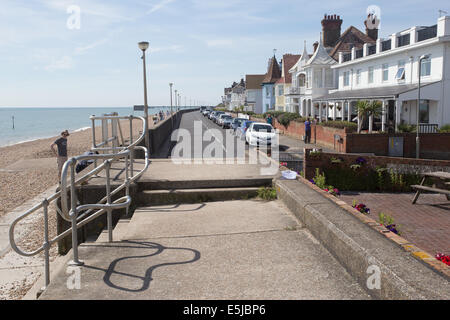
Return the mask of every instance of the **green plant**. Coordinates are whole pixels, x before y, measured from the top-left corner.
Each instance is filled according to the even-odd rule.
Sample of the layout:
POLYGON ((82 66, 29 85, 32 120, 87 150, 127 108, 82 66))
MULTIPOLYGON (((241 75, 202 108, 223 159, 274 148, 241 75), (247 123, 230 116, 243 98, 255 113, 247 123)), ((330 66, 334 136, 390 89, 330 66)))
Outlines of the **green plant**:
POLYGON ((399 124, 398 127, 398 131, 404 133, 411 133, 416 132, 416 125, 404 124, 399 124))
POLYGON ((284 114, 280 114, 277 118, 278 122, 281 124, 286 128, 289 126, 290 122, 296 120, 300 118, 300 115, 296 113, 282 113, 284 114))
POLYGON ((394 224, 394 219, 390 216, 382 212, 380 212, 379 215, 379 222, 384 225, 389 225, 394 224))
POLYGON ((319 168, 316 168, 316 173, 314 178, 313 179, 314 183, 315 181, 315 185, 321 189, 325 189, 326 187, 326 178, 324 173, 321 174, 319 168))
POLYGON ((353 122, 345 121, 324 121, 326 122, 318 123, 318 125, 325 127, 330 127, 339 129, 343 129, 346 128, 350 130, 348 131, 354 132, 352 131, 357 131, 357 124, 353 122))
POLYGON ((446 124, 446 125, 441 126, 439 130, 439 133, 450 133, 450 124, 446 124))
POLYGON ((330 161, 331 161, 332 164, 338 164, 343 162, 344 161, 340 158, 336 158, 332 157, 330 161))
POLYGON ((262 187, 258 189, 257 193, 259 198, 269 201, 277 199, 277 193, 275 188, 273 187, 262 187))

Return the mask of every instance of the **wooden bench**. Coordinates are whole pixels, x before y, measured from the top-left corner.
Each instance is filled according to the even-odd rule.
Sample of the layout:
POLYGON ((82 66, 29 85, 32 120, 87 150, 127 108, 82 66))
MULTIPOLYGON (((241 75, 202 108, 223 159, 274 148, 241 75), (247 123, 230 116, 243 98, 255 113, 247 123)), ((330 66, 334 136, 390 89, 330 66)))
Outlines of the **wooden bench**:
POLYGON ((446 199, 450 201, 450 190, 440 188, 441 186, 445 188, 446 186, 450 186, 450 182, 445 182, 445 180, 450 178, 450 174, 446 172, 432 172, 430 173, 425 173, 424 176, 420 185, 411 185, 411 188, 417 190, 412 203, 414 204, 417 202, 418 198, 421 193, 421 191, 425 191, 443 194, 446 195, 446 199), (436 179, 442 179, 436 184, 440 187, 432 186, 434 187, 424 186, 425 181, 427 177, 430 177, 436 179))

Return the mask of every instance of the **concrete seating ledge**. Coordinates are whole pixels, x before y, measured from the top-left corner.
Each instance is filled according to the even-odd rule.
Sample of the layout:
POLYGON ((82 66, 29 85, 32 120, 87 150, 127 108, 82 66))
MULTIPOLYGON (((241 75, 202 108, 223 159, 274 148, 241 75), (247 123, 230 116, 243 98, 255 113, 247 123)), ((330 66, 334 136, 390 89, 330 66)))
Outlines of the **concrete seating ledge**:
POLYGON ((429 299, 437 300, 450 298, 450 268, 444 264, 407 241, 391 232, 372 219, 359 213, 354 209, 338 199, 314 186, 308 181, 299 176, 298 180, 277 180, 275 184, 279 197, 309 230, 368 292, 374 299, 415 300, 429 299), (379 286, 372 280, 377 269, 380 276, 379 286))

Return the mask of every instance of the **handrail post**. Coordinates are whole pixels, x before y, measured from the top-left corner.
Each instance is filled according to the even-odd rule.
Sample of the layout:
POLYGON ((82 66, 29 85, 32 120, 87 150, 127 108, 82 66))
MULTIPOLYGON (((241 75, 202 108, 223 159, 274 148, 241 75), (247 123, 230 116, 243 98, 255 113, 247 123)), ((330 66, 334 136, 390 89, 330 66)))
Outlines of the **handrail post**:
MULTIPOLYGON (((131 176, 135 175, 134 174, 133 170, 134 156, 134 147, 131 147, 130 150, 130 162, 131 176)), ((132 121, 133 123, 133 118, 130 114, 130 145, 134 144, 133 143, 133 128, 132 121)))
MULTIPOLYGON (((110 183, 110 168, 111 164, 109 160, 108 161, 107 159, 105 168, 106 172, 106 188, 107 204, 109 205, 111 204, 110 183)), ((112 213, 111 209, 107 209, 107 218, 108 238, 109 242, 113 242, 112 225, 112 213)))
MULTIPOLYGON (((91 119, 92 123, 92 140, 93 138, 92 144, 93 148, 97 148, 96 144, 95 127, 95 119, 93 118, 91 119)), ((98 160, 94 159, 94 165, 96 169, 97 166, 97 161, 98 160)), ((93 117, 96 115, 91 116, 93 117)))
POLYGON ((47 288, 47 287, 50 283, 50 261, 49 256, 50 248, 49 237, 48 216, 48 207, 49 203, 47 199, 44 199, 43 203, 44 227, 44 241, 43 246, 44 250, 45 276, 45 286, 43 289, 47 288))
MULTIPOLYGON (((125 158, 125 170, 126 188, 126 196, 129 196, 129 188, 130 184, 129 171, 128 164, 129 160, 128 159, 128 154, 125 158)), ((129 206, 127 206, 126 209, 126 216, 128 216, 129 212, 129 206)))
POLYGON ((77 201, 76 197, 75 178, 75 161, 73 157, 71 160, 71 201, 72 213, 71 217, 72 229, 72 240, 73 260, 69 262, 69 265, 74 266, 80 266, 84 264, 83 262, 79 260, 78 253, 78 239, 77 216, 77 201))

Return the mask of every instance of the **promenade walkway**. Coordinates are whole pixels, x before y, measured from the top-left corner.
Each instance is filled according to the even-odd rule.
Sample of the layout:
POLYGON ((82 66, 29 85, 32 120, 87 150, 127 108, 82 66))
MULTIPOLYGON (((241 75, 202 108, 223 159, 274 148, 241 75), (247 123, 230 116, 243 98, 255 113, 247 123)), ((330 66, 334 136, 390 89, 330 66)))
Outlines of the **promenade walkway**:
MULTIPOLYGON (((96 241, 82 244, 79 248, 79 257, 86 263, 79 268, 80 288, 75 290, 67 287, 67 263, 71 258, 71 253, 62 258, 49 286, 40 298, 45 299, 281 299, 370 299, 366 292, 280 201, 240 200, 190 203, 179 202, 172 204, 156 205, 140 205, 130 217, 120 220, 114 230, 114 242, 108 244, 106 232, 102 233, 96 241)), ((147 188, 150 193, 164 187, 169 194, 175 192, 174 188, 186 189, 197 188, 195 193, 208 192, 213 188, 236 188, 241 183, 246 186, 253 184, 265 185, 279 174, 263 175, 261 169, 264 165, 252 164, 175 164, 169 159, 152 159, 148 170, 139 182, 140 188, 147 188)), ((180 126, 193 133, 196 140, 193 121, 200 120, 205 128, 212 128, 213 124, 196 112, 184 114, 180 126)), ((94 186, 103 179, 99 178, 89 183, 94 186)), ((116 176, 121 180, 124 173, 117 171, 116 176)))
POLYGON ((280 202, 270 202, 250 200, 186 204, 139 208, 134 214, 132 220, 122 220, 115 229, 115 243, 105 243, 106 235, 102 235, 96 242, 80 245, 80 257, 86 264, 80 268, 80 289, 67 288, 68 276, 65 263, 54 278, 50 286, 42 295, 41 299, 250 299, 369 299, 368 295, 346 272, 344 268, 326 251, 280 202))

